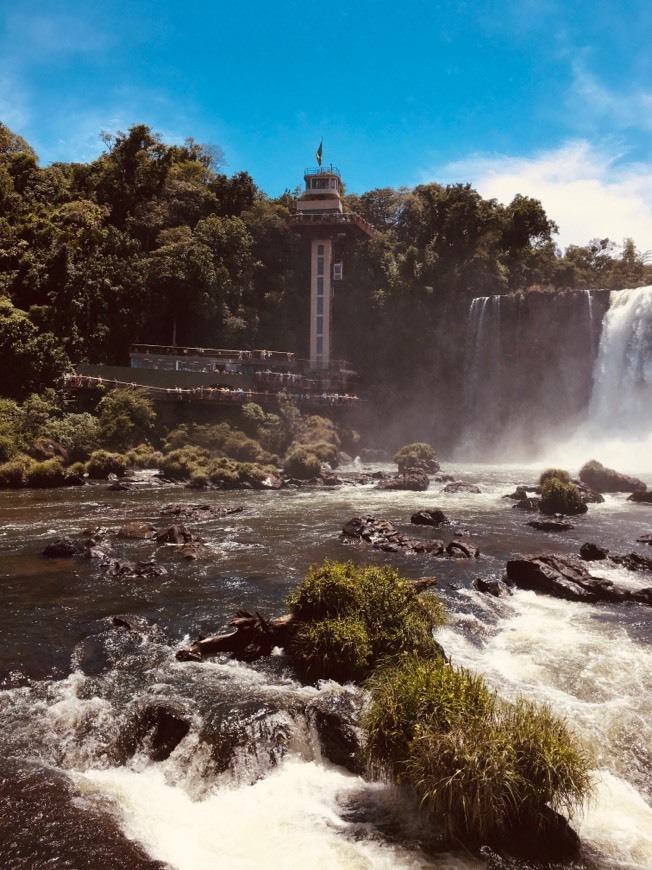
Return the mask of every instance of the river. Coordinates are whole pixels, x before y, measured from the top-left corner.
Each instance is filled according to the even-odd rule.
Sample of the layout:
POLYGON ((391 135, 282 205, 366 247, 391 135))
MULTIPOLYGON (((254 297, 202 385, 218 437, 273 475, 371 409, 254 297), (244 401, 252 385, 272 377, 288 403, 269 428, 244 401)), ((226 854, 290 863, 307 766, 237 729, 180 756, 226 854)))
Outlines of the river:
MULTIPOLYGON (((382 492, 369 485, 273 492, 199 493, 170 485, 117 493, 100 483, 73 490, 0 492, 0 808, 0 863, 4 869, 172 867, 180 870, 280 868, 444 868, 470 870, 486 866, 484 859, 462 853, 433 854, 409 799, 384 783, 368 782, 324 761, 305 706, 334 685, 302 686, 295 679, 282 650, 253 666, 218 658, 200 663, 176 661, 175 651, 199 635, 222 631, 241 606, 272 617, 286 611, 285 599, 310 566, 327 558, 390 563, 408 577, 435 575, 450 618, 438 638, 455 663, 480 671, 501 695, 549 701, 591 747, 595 758, 595 798, 574 823, 583 841, 583 865, 598 870, 647 870, 652 866, 652 617, 647 607, 575 604, 516 590, 511 598, 495 599, 474 590, 473 579, 500 577, 508 557, 540 551, 577 552, 584 541, 593 541, 620 553, 650 551, 635 539, 652 530, 652 507, 627 503, 625 495, 609 495, 561 535, 539 532, 526 526, 528 517, 502 497, 518 484, 534 481, 542 468, 444 463, 443 471, 480 486, 481 494, 445 494, 434 481, 428 493, 382 492), (155 559, 169 570, 165 576, 126 580, 104 575, 94 560, 44 559, 43 547, 61 535, 79 536, 88 525, 114 532, 127 520, 142 519, 161 529, 170 525, 160 509, 178 501, 242 507, 241 513, 189 525, 215 552, 210 560, 180 561, 171 545, 115 539, 115 549, 130 559, 155 559), (413 511, 440 506, 454 523, 435 535, 449 541, 456 527, 468 528, 482 555, 473 562, 421 555, 398 556, 341 543, 338 531, 350 517, 372 513, 395 522, 413 536, 434 533, 408 523, 413 511), (153 762, 145 752, 128 750, 126 735, 135 710, 162 700, 182 708, 192 727, 167 760, 153 762), (160 630, 146 638, 113 625, 112 616, 127 612, 148 618, 160 630), (125 836, 139 845, 132 854, 125 851, 125 836)), ((629 585, 651 586, 650 577, 611 567, 605 575, 629 585)), ((651 486, 652 474, 638 474, 651 486)))

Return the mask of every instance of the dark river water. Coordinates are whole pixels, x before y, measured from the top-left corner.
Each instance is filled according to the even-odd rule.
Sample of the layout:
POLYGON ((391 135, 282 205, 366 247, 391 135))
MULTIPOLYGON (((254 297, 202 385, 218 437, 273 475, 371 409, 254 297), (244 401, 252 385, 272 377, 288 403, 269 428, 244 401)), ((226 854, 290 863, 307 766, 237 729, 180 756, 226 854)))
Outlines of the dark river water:
MULTIPOLYGON (((443 471, 478 485, 482 494, 446 495, 435 482, 427 493, 391 493, 364 486, 258 493, 199 493, 177 487, 144 485, 131 492, 112 491, 103 483, 72 490, 0 492, 0 867, 5 868, 251 868, 473 868, 486 866, 483 859, 461 854, 434 855, 406 797, 383 783, 367 782, 325 761, 305 709, 316 697, 341 689, 333 684, 305 687, 297 683, 282 651, 253 666, 218 658, 199 663, 177 662, 174 652, 198 636, 223 631, 239 607, 275 617, 287 611, 285 599, 311 566, 328 558, 392 564, 410 578, 434 574, 450 615, 438 638, 455 663, 480 671, 503 696, 545 700, 568 719, 595 754, 595 797, 573 824, 582 836, 585 865, 599 870, 652 868, 652 613, 645 607, 576 604, 518 591, 510 599, 493 599, 474 590, 475 577, 500 577, 510 556, 541 551, 575 552, 588 540, 622 553, 651 551, 635 539, 652 531, 652 507, 628 503, 624 495, 609 496, 562 535, 528 529, 528 516, 501 497, 520 483, 534 482, 541 468, 449 464, 443 471), (160 512, 168 504, 200 502, 243 509, 220 519, 184 523, 213 550, 210 558, 190 562, 179 558, 175 546, 114 538, 114 551, 131 560, 154 559, 168 570, 164 576, 134 579, 109 578, 94 560, 43 558, 43 548, 62 534, 81 539, 83 529, 96 525, 113 535, 127 520, 144 520, 161 530, 172 524, 160 512), (392 555, 340 542, 339 531, 350 517, 369 514, 387 518, 411 534, 452 539, 454 528, 468 528, 482 555, 473 561, 418 555, 392 555), (137 712, 163 701, 182 711, 191 728, 167 760, 155 761, 132 740, 137 712), (440 506, 453 522, 442 531, 409 525, 412 512, 440 506), (157 627, 145 636, 114 625, 113 617, 124 612, 146 618, 157 627)), ((652 586, 651 576, 601 566, 600 575, 630 586, 652 586)))

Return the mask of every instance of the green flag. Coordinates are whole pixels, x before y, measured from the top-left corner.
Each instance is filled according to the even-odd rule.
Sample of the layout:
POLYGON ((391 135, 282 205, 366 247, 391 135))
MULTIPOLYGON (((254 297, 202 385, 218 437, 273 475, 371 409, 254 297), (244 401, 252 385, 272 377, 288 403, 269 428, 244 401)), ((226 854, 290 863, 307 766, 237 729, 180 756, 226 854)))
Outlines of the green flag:
POLYGON ((317 162, 320 167, 321 167, 322 163, 323 145, 323 140, 322 140, 317 150, 316 155, 317 162))

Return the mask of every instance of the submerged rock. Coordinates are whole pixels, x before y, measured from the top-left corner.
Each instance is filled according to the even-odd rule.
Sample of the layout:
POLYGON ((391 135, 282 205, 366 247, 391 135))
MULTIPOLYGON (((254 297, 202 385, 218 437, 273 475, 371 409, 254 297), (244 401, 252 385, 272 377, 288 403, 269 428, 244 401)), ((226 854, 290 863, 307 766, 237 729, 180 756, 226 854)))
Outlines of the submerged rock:
POLYGON ((646 534, 637 538, 637 542, 645 544, 652 545, 652 534, 646 534))
POLYGON ((47 545, 43 551, 42 555, 51 558, 69 558, 83 554, 84 550, 82 546, 68 537, 64 537, 58 539, 52 543, 47 545))
POLYGON ((485 594, 489 594, 495 597, 506 597, 514 595, 508 585, 499 579, 486 580, 478 577, 473 584, 477 590, 485 594))
POLYGON ((153 538, 156 534, 156 528, 150 523, 138 521, 132 521, 123 525, 118 532, 118 536, 124 538, 140 540, 147 540, 153 538))
POLYGON ((456 481, 446 485, 441 491, 445 493, 465 493, 480 494, 481 490, 476 485, 460 481, 456 481))
POLYGON ((159 514, 163 517, 175 517, 192 521, 205 520, 222 517, 239 513, 246 509, 242 506, 218 506, 207 503, 202 503, 186 504, 179 503, 164 506, 159 514))
POLYGON ((545 531, 565 531, 573 529, 575 527, 567 520, 553 517, 546 520, 533 520, 528 522, 527 525, 538 530, 545 531))

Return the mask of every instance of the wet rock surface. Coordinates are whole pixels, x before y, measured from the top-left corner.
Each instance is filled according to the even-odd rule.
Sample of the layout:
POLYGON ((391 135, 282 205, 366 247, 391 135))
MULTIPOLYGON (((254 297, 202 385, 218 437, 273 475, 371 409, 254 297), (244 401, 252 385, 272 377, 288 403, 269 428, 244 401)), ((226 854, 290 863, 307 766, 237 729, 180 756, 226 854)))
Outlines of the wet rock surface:
POLYGON ((380 480, 377 485, 377 488, 383 490, 393 490, 424 491, 428 489, 430 482, 429 476, 426 472, 418 470, 411 470, 403 474, 400 474, 380 480))
POLYGON ((122 832, 115 817, 102 809, 101 805, 86 797, 80 796, 67 776, 39 763, 11 758, 0 761, 0 833, 2 865, 7 870, 53 867, 70 868, 77 870, 102 870, 121 867, 131 870, 166 870, 168 865, 149 858, 144 850, 122 832))
POLYGON ((568 600, 589 602, 615 602, 619 603, 631 601, 648 604, 652 602, 652 589, 632 590, 619 587, 611 581, 590 574, 585 563, 578 556, 557 554, 542 554, 508 561, 506 567, 507 579, 509 583, 518 587, 568 600))
POLYGON ((527 525, 535 529, 542 531, 558 532, 571 530, 575 527, 566 519, 552 517, 545 520, 533 520, 528 522, 527 525))
POLYGON ((441 509, 436 508, 432 509, 423 509, 415 513, 411 517, 411 523, 419 525, 428 525, 436 527, 445 524, 449 524, 450 521, 441 509))
POLYGON ((481 492, 480 488, 473 484, 461 481, 455 481, 448 484, 440 491, 444 493, 461 493, 480 494, 481 492))
POLYGON ((390 522, 371 515, 364 517, 354 517, 343 526, 341 535, 344 542, 364 542, 370 544, 375 548, 388 552, 406 552, 439 554, 444 551, 444 543, 438 539, 422 540, 411 539, 404 535, 390 522))

